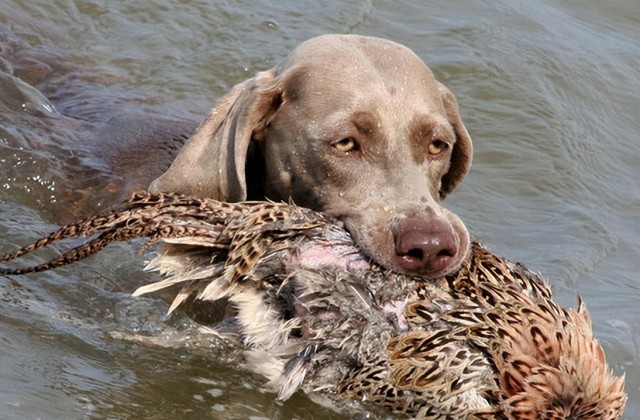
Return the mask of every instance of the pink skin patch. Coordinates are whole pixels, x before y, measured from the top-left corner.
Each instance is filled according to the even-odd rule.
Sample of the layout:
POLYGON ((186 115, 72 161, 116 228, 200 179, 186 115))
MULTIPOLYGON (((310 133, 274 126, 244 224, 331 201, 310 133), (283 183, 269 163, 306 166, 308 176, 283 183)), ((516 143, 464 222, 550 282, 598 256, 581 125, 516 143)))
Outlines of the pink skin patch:
POLYGON ((314 269, 332 267, 343 269, 369 269, 370 265, 366 259, 355 247, 347 245, 337 245, 331 242, 323 243, 314 242, 297 249, 297 253, 291 256, 288 263, 301 266, 301 267, 314 269))

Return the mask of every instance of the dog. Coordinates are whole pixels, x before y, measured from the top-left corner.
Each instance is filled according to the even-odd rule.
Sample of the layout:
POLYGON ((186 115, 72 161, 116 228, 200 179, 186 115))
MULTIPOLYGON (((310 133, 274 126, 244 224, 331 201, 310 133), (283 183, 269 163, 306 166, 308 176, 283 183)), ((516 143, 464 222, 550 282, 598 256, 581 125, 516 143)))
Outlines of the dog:
POLYGON ((152 182, 149 189, 154 192, 175 192, 226 201, 261 200, 287 201, 322 212, 342 221, 364 253, 379 263, 398 272, 435 278, 456 271, 467 256, 470 246, 469 233, 460 219, 441 205, 441 201, 459 184, 470 168, 472 156, 472 141, 461 120, 457 103, 452 93, 438 81, 420 58, 408 48, 386 39, 353 35, 324 35, 302 43, 278 65, 236 85, 216 103, 210 114, 180 150, 168 170, 152 182))

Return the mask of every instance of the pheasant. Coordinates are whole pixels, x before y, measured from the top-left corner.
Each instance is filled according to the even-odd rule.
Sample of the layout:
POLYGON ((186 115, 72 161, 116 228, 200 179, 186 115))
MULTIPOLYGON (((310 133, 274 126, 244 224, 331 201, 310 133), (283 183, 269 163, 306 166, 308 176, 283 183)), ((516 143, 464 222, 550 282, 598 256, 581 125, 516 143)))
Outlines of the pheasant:
POLYGON ((429 279, 392 272, 365 257, 339 222, 313 211, 288 204, 268 202, 229 203, 169 194, 141 193, 107 211, 66 226, 0 259, 4 263, 68 237, 93 237, 85 243, 43 264, 25 268, 0 268, 0 274, 9 275, 32 273, 69 264, 96 253, 112 242, 145 237, 147 246, 162 241, 157 255, 146 267, 164 274, 164 279, 137 289, 136 296, 175 286, 177 293, 168 311, 172 312, 191 297, 208 302, 226 300, 233 309, 231 317, 211 329, 221 332, 233 325, 238 331, 249 369, 268 378, 267 384, 283 401, 299 390, 324 393, 334 398, 353 398, 416 418, 619 419, 625 406, 624 377, 615 377, 608 366, 601 346, 594 337, 586 305, 579 299, 577 309, 565 309, 553 301, 549 284, 522 265, 493 254, 474 239, 469 257, 458 272, 441 278, 429 279))

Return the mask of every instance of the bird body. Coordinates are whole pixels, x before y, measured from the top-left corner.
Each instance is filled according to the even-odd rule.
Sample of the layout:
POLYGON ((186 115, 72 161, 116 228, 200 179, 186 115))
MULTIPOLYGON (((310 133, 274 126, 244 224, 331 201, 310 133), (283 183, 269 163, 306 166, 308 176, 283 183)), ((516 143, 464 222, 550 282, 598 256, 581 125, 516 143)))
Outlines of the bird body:
POLYGON ((0 269, 1 274, 19 274, 67 264, 97 252, 112 241, 146 237, 152 243, 163 240, 158 253, 146 269, 162 272, 164 279, 134 291, 135 296, 171 287, 178 288, 170 312, 184 304, 190 297, 211 302, 226 300, 232 309, 229 319, 211 329, 223 335, 232 330, 244 346, 247 367, 269 379, 267 385, 285 400, 298 390, 325 393, 335 398, 353 398, 417 418, 612 419, 621 417, 626 400, 623 378, 614 376, 607 364, 603 350, 593 335, 587 307, 579 300, 577 309, 565 309, 553 301, 549 284, 521 264, 511 262, 486 250, 479 242, 473 241, 470 254, 458 272, 435 280, 391 272, 364 257, 340 223, 315 212, 291 205, 267 202, 251 203, 226 203, 167 194, 141 194, 105 213, 65 227, 37 242, 0 259, 2 263, 66 237, 95 235, 95 239, 40 266, 24 269, 0 269))

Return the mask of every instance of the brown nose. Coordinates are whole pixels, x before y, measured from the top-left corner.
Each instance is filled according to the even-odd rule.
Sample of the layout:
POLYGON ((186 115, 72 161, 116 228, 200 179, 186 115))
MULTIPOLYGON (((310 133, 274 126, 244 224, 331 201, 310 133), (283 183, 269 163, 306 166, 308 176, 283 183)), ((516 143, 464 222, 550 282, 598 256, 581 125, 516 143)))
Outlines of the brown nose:
POLYGON ((432 218, 428 220, 417 217, 407 217, 398 222, 393 230, 396 254, 395 259, 398 266, 408 272, 435 276, 447 269, 458 251, 455 237, 450 225, 440 218, 432 218))

